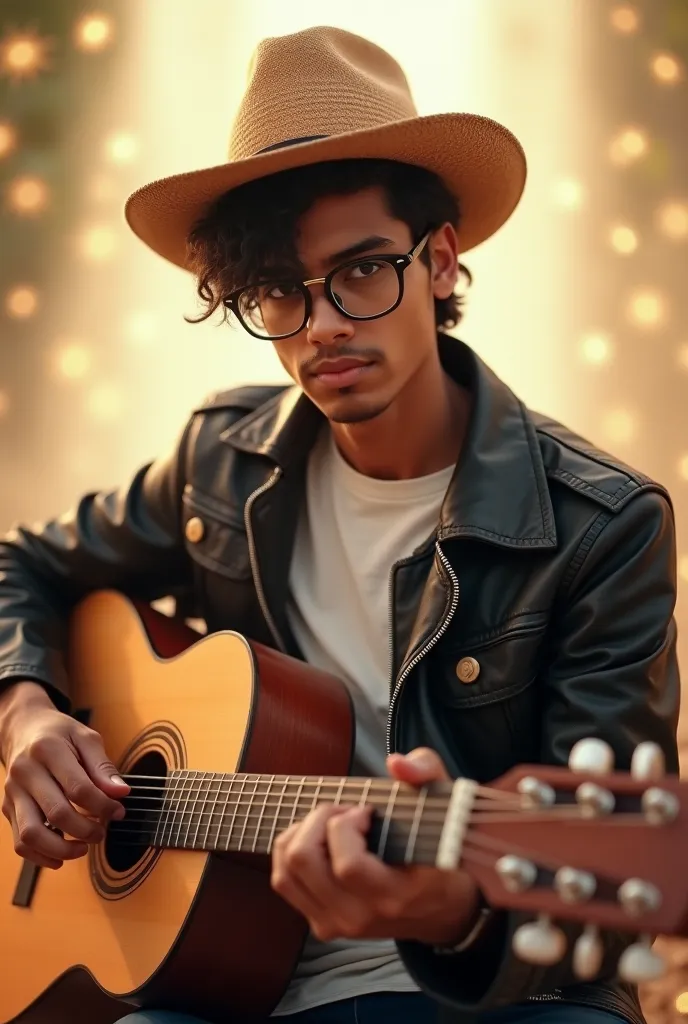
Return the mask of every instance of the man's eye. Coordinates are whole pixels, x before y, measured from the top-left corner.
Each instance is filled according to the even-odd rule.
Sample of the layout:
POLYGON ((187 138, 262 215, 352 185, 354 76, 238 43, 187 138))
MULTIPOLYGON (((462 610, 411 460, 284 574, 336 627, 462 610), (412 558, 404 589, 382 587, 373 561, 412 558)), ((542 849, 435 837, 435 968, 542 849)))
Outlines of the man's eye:
POLYGON ((351 278, 358 279, 374 276, 383 266, 379 263, 371 261, 359 263, 349 268, 348 276, 351 278))
POLYGON ((263 294, 263 298, 276 299, 281 299, 293 297, 298 290, 296 286, 292 284, 283 283, 265 287, 263 294))

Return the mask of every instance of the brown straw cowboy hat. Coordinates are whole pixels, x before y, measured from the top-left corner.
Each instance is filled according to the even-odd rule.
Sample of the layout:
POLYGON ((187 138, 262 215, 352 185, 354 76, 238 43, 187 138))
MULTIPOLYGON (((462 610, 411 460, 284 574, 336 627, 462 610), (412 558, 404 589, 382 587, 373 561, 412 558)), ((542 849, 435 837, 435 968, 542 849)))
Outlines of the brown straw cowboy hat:
POLYGON ((492 236, 507 220, 517 205, 526 182, 526 160, 520 143, 503 125, 475 114, 451 113, 419 117, 403 70, 387 52, 366 39, 334 27, 316 27, 298 33, 263 40, 253 54, 248 83, 231 132, 228 163, 160 179, 137 190, 127 201, 125 212, 130 228, 154 251, 178 266, 186 267, 188 234, 199 217, 224 193, 248 181, 288 169, 324 161, 363 158, 388 159, 420 166, 436 173, 459 199, 461 212, 459 243, 463 253, 492 236))

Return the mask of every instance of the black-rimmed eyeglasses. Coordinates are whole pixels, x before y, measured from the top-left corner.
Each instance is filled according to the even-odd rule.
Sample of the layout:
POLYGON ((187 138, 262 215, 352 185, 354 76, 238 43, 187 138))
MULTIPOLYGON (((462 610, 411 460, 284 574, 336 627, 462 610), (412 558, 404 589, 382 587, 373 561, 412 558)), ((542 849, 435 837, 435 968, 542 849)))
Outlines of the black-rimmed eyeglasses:
POLYGON ((404 272, 422 252, 430 236, 428 231, 408 254, 369 255, 349 261, 335 268, 326 277, 302 281, 271 279, 241 288, 224 299, 224 303, 237 317, 245 329, 254 337, 274 341, 292 337, 303 330, 312 314, 313 301, 309 286, 322 284, 325 295, 338 311, 353 320, 373 320, 391 313, 402 301, 404 290, 404 272))

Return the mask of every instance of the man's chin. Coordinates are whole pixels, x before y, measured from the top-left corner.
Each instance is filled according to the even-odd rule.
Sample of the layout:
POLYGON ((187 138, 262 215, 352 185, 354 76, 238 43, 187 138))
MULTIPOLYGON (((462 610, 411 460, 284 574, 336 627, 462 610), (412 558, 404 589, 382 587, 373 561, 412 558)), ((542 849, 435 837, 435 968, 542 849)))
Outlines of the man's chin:
POLYGON ((362 423, 371 421, 382 415, 388 407, 389 402, 372 396, 356 394, 353 389, 343 389, 325 403, 318 403, 321 410, 331 423, 351 424, 362 423))

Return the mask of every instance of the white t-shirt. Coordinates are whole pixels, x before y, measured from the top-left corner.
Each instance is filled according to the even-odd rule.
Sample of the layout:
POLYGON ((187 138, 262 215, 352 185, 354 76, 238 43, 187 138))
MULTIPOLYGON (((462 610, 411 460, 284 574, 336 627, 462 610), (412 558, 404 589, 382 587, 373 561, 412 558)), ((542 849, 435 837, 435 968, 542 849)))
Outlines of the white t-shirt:
MULTIPOLYGON (((423 477, 404 480, 382 480, 364 476, 353 469, 339 453, 329 428, 324 428, 313 449, 307 471, 305 499, 298 524, 290 575, 289 622, 307 662, 342 679, 351 693, 356 719, 356 739, 353 775, 386 776, 385 741, 391 682, 390 625, 390 582, 392 565, 427 543, 437 526, 440 508, 455 466, 423 477)), ((379 991, 418 991, 401 962, 393 940, 338 940, 323 944, 310 935, 289 989, 275 1011, 275 1015, 289 1014, 337 1000, 379 991)))

